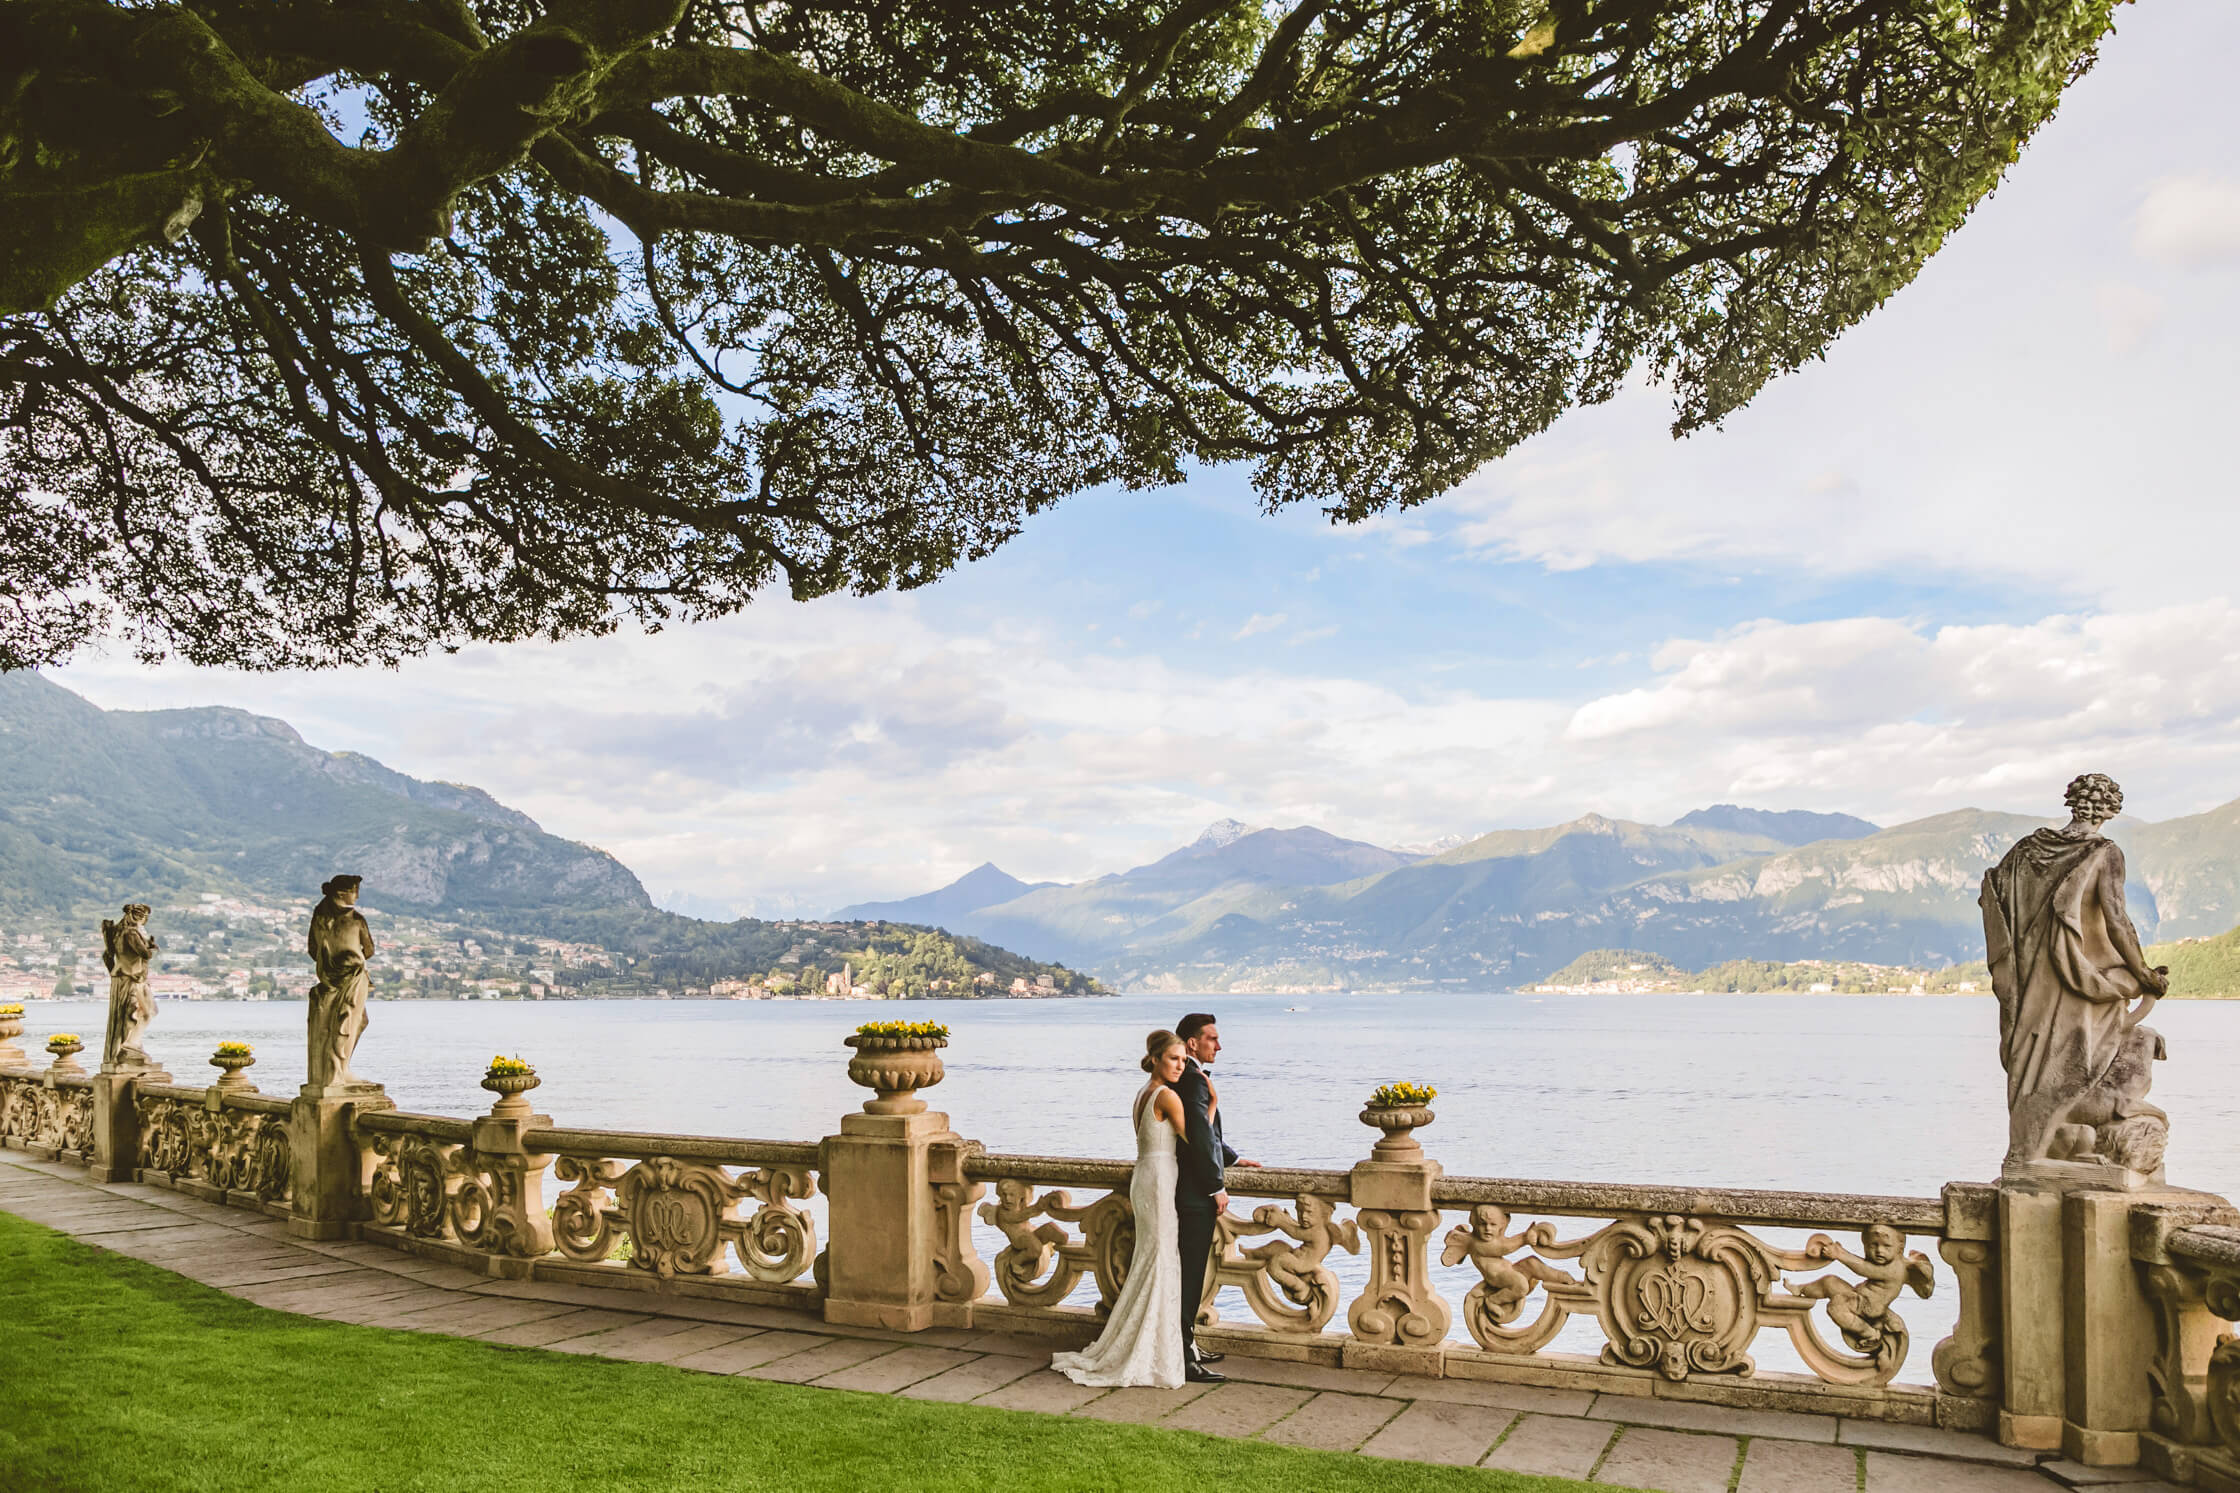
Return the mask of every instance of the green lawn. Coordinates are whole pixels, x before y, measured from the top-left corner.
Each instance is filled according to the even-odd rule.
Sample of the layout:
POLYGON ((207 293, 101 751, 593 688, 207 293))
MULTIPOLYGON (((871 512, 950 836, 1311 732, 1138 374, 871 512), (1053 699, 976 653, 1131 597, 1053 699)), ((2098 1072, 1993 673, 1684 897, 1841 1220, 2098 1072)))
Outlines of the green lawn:
POLYGON ((311 1320, 271 1311, 0 1213, 0 1491, 396 1493, 400 1490, 649 1493, 653 1490, 985 1490, 990 1493, 1202 1488, 1223 1493, 1442 1493, 1584 1493, 1584 1484, 1476 1470, 1436 1468, 1048 1416, 805 1388, 311 1320))

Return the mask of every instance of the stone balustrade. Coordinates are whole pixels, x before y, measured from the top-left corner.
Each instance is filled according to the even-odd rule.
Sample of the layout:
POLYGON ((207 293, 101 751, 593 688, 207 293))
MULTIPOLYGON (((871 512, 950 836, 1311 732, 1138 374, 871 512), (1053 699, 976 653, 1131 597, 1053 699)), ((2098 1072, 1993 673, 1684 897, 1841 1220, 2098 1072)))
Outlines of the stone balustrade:
POLYGON ((214 1201, 259 1208, 285 1218, 292 1190, 293 1150, 288 1131, 292 1106, 287 1100, 261 1095, 244 1084, 230 1088, 222 1083, 203 1088, 145 1082, 136 1086, 137 1177, 214 1201))
POLYGON ((23 1065, 0 1068, 0 1144, 45 1159, 67 1159, 85 1163, 93 1162, 95 1126, 93 1080, 66 1057, 59 1057, 46 1069, 23 1065))
MULTIPOLYGON (((1635 1186, 1440 1175, 1433 1163, 1411 1178, 1369 1163, 1354 1170, 1234 1169, 1226 1175, 1232 1199, 1271 1199, 1220 1218, 1200 1333, 1230 1351, 1304 1361, 1625 1393, 1656 1393, 1655 1380, 1687 1388, 1687 1397, 1981 1430, 1994 1425, 1997 1389, 1996 1189, 1955 1183, 1939 1199, 1635 1186), (1936 1389, 1891 1383, 1911 1354, 1910 1334, 1892 1304, 1900 1288, 1929 1295, 1939 1273, 1910 1240, 1934 1241, 1960 1300, 1956 1331, 1934 1350, 1936 1389), (1784 1332, 1813 1377, 1758 1374, 1748 1348, 1761 1331, 1784 1332), (1545 1352, 1573 1316, 1594 1319, 1603 1339, 1599 1357, 1545 1352), (1369 1283, 1349 1301, 1329 1260, 1335 1252, 1367 1256, 1369 1283), (1441 1290, 1431 1258, 1479 1276, 1458 1301, 1441 1290), (1258 1326, 1223 1324, 1218 1289, 1236 1286, 1258 1326), (1776 1244, 1751 1230, 1816 1231, 1801 1249, 1776 1244), (1566 1237, 1554 1220, 1590 1220, 1566 1237)), ((976 1153, 964 1160, 963 1178, 993 1193, 977 1214, 1006 1240, 988 1271, 1003 1304, 977 1306, 970 1321, 1024 1331, 1065 1329, 1085 1342, 1120 1291, 1134 1247, 1128 1163, 976 1153), (1095 1307, 1063 1305, 1085 1278, 1097 1287, 1095 1307)), ((942 1236, 969 1251, 970 1233, 942 1236)))
MULTIPOLYGON (((1218 1223, 1200 1341, 1245 1356, 1853 1417, 1986 1433, 2108 1466, 2147 1465, 2171 1480, 2240 1493, 2240 1212, 2211 1194, 2021 1182, 1948 1184, 1937 1197, 1865 1196, 1447 1175, 1414 1134, 1431 1115, 1363 1113, 1383 1133, 1350 1170, 1271 1167, 1230 1170, 1231 1209, 1218 1223), (1956 1301, 1954 1326, 1921 1366, 1899 1303, 1939 1291, 1956 1301), (1752 1351, 1768 1332, 1786 1339, 1806 1373, 1760 1370, 1752 1351)), ((1121 1290, 1134 1251, 1130 1161, 989 1153, 915 1096, 940 1074, 939 1039, 920 1039, 908 1062, 859 1050, 853 1064, 878 1096, 819 1142, 566 1129, 531 1108, 532 1070, 494 1067, 482 1083, 498 1097, 487 1114, 459 1118, 396 1111, 375 1085, 266 1097, 245 1080, 246 1049, 212 1059, 227 1074, 208 1088, 180 1086, 155 1071, 85 1074, 61 1051, 47 1067, 0 1063, 0 1144, 284 1217, 302 1237, 358 1237, 503 1277, 724 1298, 903 1330, 969 1326, 1086 1343, 1121 1290)))

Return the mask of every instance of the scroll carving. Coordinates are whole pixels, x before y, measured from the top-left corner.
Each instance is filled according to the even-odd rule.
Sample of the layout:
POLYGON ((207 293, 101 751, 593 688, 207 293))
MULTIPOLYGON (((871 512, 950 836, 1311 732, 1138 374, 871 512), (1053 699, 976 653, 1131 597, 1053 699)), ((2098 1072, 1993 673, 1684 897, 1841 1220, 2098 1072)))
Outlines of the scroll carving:
POLYGON ((494 1153, 461 1146, 447 1161, 458 1182, 450 1194, 448 1206, 452 1230, 461 1242, 485 1252, 517 1258, 536 1258, 553 1250, 553 1231, 542 1206, 542 1176, 548 1158, 512 1153, 494 1153))
POLYGON ((376 1133, 368 1144, 376 1159, 368 1191, 374 1222, 387 1227, 399 1227, 415 1237, 443 1239, 450 1223, 452 1182, 458 1174, 452 1164, 452 1153, 459 1148, 420 1136, 376 1133))
POLYGON ((816 1180, 809 1168, 774 1166, 759 1169, 741 1179, 743 1195, 757 1200, 761 1205, 746 1223, 733 1231, 734 1247, 746 1273, 755 1280, 776 1285, 792 1281, 810 1267, 817 1252, 814 1220, 793 1202, 816 1194, 816 1180))
POLYGON ((92 1097, 90 1088, 54 1086, 41 1078, 0 1080, 0 1139, 10 1146, 40 1148, 87 1158, 92 1152, 92 1097))
MULTIPOLYGON (((1297 1198, 1293 1212, 1274 1204, 1259 1206, 1247 1220, 1224 1214, 1217 1222, 1220 1261, 1216 1281, 1241 1287, 1251 1309, 1268 1327, 1280 1331, 1319 1333, 1336 1314, 1339 1288, 1337 1277, 1324 1263, 1333 1247, 1359 1254, 1362 1240, 1358 1220, 1337 1220, 1333 1200, 1308 1193, 1297 1198), (1248 1247, 1238 1245, 1241 1238, 1272 1232, 1279 1237, 1248 1247)), ((1212 1291, 1205 1296, 1210 1311, 1212 1291)))
POLYGON ((1932 1370, 1940 1390, 1951 1396, 1994 1398, 2000 1391, 1998 1290, 1999 1268, 1995 1247, 1990 1241, 1946 1239, 1939 1244, 1939 1254, 1955 1270, 1960 1310, 1953 1334, 1937 1344, 1932 1353, 1932 1370))
POLYGON ((612 1194, 625 1169, 619 1162, 562 1155, 555 1159, 553 1170, 556 1180, 577 1184, 557 1198, 552 1221, 557 1250, 569 1259, 586 1262, 606 1261, 613 1253, 620 1222, 612 1194))
POLYGON ((232 1191, 248 1193, 267 1203, 285 1202, 291 1191, 293 1157, 284 1117, 261 1112, 218 1108, 174 1098, 142 1098, 139 1102, 139 1148, 135 1161, 140 1168, 232 1191))
POLYGON ((939 1302, 966 1303, 978 1300, 990 1286, 990 1271, 973 1246, 970 1227, 975 1204, 986 1194, 985 1183, 960 1180, 934 1184, 935 1212, 934 1295, 939 1302))
POLYGON ((1368 1288, 1350 1307, 1347 1321, 1355 1337, 1373 1344, 1431 1347, 1445 1340, 1451 1321, 1451 1309, 1429 1279, 1427 1245, 1440 1220, 1437 1211, 1361 1209, 1356 1220, 1367 1245, 1371 1273, 1368 1288))

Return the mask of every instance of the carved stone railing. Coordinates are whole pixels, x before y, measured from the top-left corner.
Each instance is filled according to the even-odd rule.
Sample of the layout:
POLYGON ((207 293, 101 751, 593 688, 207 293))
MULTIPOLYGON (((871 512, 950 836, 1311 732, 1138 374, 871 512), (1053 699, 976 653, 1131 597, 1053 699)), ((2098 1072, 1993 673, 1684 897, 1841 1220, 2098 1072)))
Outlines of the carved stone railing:
POLYGON ((292 1193, 293 1153, 289 1131, 290 1101, 262 1095, 243 1084, 230 1087, 222 1083, 203 1088, 149 1082, 137 1085, 135 1096, 138 1135, 137 1172, 139 1179, 217 1201, 257 1207, 284 1217, 292 1193))
POLYGON ((94 1159, 94 1110, 92 1077, 82 1072, 57 1071, 60 1064, 45 1069, 26 1066, 0 1067, 0 1144, 47 1160, 66 1159, 89 1165, 94 1159))
MULTIPOLYGON (((1604 1185, 1434 1175, 1424 1208, 1357 1206, 1358 1172, 1267 1168, 1229 1171, 1232 1199, 1272 1199, 1221 1216, 1200 1327, 1230 1350, 1335 1363, 1369 1362, 1417 1372, 1613 1389, 1612 1375, 1689 1386, 1691 1397, 1777 1404, 1900 1420, 1982 1430, 1994 1417, 1998 1328, 1995 1191, 1957 1184, 1941 1198, 1853 1196, 1604 1185), (1892 1383, 1914 1346, 1895 1304, 1902 1290, 1929 1295, 1938 1272, 1913 1240, 1935 1240, 1960 1299, 1957 1328, 1932 1354, 1937 1389, 1892 1383), (1784 1333, 1811 1375, 1757 1376, 1750 1345, 1765 1330, 1784 1333), (1546 1351, 1573 1317, 1593 1320, 1603 1339, 1599 1359, 1546 1351), (1258 1328, 1223 1328, 1215 1292, 1236 1285, 1258 1328), (1474 1267, 1478 1281, 1451 1301, 1429 1265, 1434 1251, 1443 1267, 1474 1267), (1331 1259, 1366 1254, 1367 1280, 1350 1301, 1331 1259), (1813 1230, 1800 1249, 1761 1238, 1763 1230, 1813 1230), (1567 1230, 1553 1220, 1591 1220, 1567 1230)), ((1004 1239, 987 1272, 1001 1300, 973 1313, 973 1321, 1084 1338, 1118 1297, 1135 1247, 1128 1162, 971 1153, 961 1166, 981 1221, 1004 1239), (1095 1305, 1064 1305, 1086 1278, 1096 1285, 1095 1305)), ((974 1249, 970 1226, 953 1214, 941 1240, 951 1256, 974 1249)))
POLYGON ((492 1115, 471 1121, 393 1111, 361 1112, 351 1126, 366 1155, 367 1235, 451 1257, 489 1273, 600 1284, 674 1287, 779 1305, 813 1307, 822 1294, 813 1278, 819 1254, 815 1220, 801 1204, 816 1194, 820 1151, 815 1144, 554 1128, 540 1115, 523 1124, 492 1115), (564 1188, 547 1207, 543 1188, 547 1169, 564 1188))
POLYGON ((2152 1400, 2152 1432, 2146 1439, 2143 1460, 2163 1477, 2219 1491, 2240 1489, 2240 1338, 2229 1329, 2240 1320, 2240 1228, 2220 1201, 2194 1208, 2170 1207, 2141 1210, 2132 1220, 2132 1248, 2155 1319, 2154 1358, 2147 1377, 2152 1400))

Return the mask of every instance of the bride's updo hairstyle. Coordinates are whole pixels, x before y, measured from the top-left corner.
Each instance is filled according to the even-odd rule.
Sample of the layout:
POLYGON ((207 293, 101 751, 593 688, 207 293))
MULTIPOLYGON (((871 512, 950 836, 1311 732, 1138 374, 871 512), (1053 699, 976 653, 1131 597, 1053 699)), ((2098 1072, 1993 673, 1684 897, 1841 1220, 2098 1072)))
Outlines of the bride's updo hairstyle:
POLYGON ((1149 1034, 1146 1044, 1146 1054, 1139 1064, 1146 1073, 1154 1072, 1158 1061, 1168 1048, 1180 1044, 1182 1039, 1172 1031, 1158 1028, 1149 1034))

